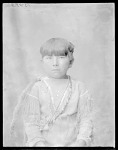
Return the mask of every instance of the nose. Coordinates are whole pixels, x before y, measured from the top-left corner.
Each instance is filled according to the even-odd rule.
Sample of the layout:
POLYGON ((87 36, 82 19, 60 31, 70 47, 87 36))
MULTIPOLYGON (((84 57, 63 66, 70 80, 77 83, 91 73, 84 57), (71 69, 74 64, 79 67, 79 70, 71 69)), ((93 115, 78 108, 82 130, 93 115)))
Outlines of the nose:
POLYGON ((58 59, 55 55, 53 58, 53 66, 58 66, 58 59))

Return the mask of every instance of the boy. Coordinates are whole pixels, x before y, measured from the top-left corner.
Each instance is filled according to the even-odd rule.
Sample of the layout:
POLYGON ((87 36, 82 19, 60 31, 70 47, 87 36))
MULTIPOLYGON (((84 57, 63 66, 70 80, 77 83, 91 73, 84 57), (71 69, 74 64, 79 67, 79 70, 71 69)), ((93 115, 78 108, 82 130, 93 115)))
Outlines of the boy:
POLYGON ((61 146, 66 147, 77 146, 75 147, 86 146, 90 146, 92 133, 92 129, 93 127, 91 117, 91 99, 88 92, 80 81, 72 79, 67 73, 68 69, 73 66, 72 65, 74 61, 73 53, 74 51, 74 47, 72 43, 64 39, 60 38, 52 38, 45 43, 41 46, 40 50, 42 57, 42 65, 44 69, 46 76, 40 78, 33 82, 26 90, 23 95, 22 99, 19 103, 19 105, 22 104, 22 113, 24 121, 25 133, 27 139, 25 145, 31 147, 39 147, 43 146, 50 147, 61 146))

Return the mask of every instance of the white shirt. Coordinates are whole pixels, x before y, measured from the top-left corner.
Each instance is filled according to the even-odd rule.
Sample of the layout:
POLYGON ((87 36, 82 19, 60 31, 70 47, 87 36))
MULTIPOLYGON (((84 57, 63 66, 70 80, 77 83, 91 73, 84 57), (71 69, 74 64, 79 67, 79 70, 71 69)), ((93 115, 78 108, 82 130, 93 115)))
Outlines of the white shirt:
POLYGON ((53 115, 50 108, 51 104, 50 101, 51 99, 49 91, 46 85, 43 80, 36 82, 33 86, 31 90, 28 94, 24 104, 24 117, 25 133, 27 137, 26 146, 31 146, 31 147, 35 146, 37 142, 41 141, 45 143, 45 146, 50 146, 48 147, 57 146, 70 146, 76 141, 80 139, 81 139, 85 140, 88 146, 90 145, 92 136, 93 127, 92 120, 91 99, 91 98, 88 91, 84 86, 82 82, 71 79, 72 85, 72 93, 70 98, 68 101, 69 94, 71 90, 68 88, 63 102, 58 110, 57 114, 57 118, 53 120, 53 123, 47 123, 53 115))

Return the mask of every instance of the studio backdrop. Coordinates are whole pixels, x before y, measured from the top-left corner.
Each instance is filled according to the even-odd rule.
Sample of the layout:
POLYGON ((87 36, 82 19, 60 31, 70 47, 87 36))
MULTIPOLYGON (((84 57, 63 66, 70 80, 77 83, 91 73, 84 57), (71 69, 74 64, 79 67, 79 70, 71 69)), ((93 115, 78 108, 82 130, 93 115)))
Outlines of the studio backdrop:
MULTIPOLYGON (((68 72, 72 77, 84 82, 91 93, 93 98, 94 114, 93 123, 94 121, 94 141, 92 146, 114 146, 115 138, 115 119, 114 114, 115 110, 114 85, 114 54, 115 56, 114 48, 115 50, 114 43, 115 42, 114 35, 114 3, 75 3, 77 4, 69 3, 68 4, 62 3, 51 3, 47 4, 35 3, 4 3, 3 6, 3 75, 3 146, 13 146, 14 144, 10 137, 10 124, 12 119, 13 111, 17 103, 19 95, 31 80, 36 76, 42 74, 41 63, 40 46, 47 40, 54 37, 59 37, 64 38, 73 43, 75 47, 74 57, 75 61, 72 67, 68 72)), ((19 123, 19 134, 18 139, 20 144, 22 145, 22 124, 19 123)))

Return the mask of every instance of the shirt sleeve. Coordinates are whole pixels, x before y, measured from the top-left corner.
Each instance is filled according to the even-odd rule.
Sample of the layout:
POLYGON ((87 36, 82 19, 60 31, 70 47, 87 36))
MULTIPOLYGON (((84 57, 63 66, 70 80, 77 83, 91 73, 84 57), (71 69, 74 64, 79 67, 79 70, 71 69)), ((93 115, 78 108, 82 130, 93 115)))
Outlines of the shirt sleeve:
POLYGON ((81 91, 79 99, 78 110, 78 127, 79 131, 78 133, 77 140, 80 140, 81 139, 85 141, 88 147, 89 146, 90 146, 92 140, 93 130, 92 115, 92 99, 88 91, 84 86, 85 85, 82 85, 80 91, 81 91))
POLYGON ((29 93, 27 93, 27 97, 24 104, 24 112, 23 110, 24 117, 25 133, 27 138, 26 145, 30 147, 31 147, 35 146, 37 142, 43 142, 44 140, 44 139, 41 134, 40 129, 40 125, 39 127, 40 121, 40 105, 38 93, 39 88, 35 83, 34 85, 29 93))

